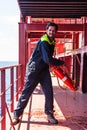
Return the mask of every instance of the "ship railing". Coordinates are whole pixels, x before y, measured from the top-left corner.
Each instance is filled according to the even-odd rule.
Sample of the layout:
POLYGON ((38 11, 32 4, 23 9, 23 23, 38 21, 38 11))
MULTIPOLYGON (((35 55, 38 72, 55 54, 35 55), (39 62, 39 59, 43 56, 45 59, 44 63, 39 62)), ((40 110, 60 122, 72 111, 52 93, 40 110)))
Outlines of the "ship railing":
POLYGON ((19 97, 19 95, 22 89, 22 83, 21 79, 22 75, 22 65, 20 64, 16 65, 8 66, 0 68, 0 129, 2 130, 6 130, 6 126, 8 122, 6 122, 6 112, 10 112, 8 114, 11 112, 13 112, 14 108, 14 102, 15 104, 14 100, 17 101, 19 97), (7 106, 9 109, 9 111, 7 111, 7 106))

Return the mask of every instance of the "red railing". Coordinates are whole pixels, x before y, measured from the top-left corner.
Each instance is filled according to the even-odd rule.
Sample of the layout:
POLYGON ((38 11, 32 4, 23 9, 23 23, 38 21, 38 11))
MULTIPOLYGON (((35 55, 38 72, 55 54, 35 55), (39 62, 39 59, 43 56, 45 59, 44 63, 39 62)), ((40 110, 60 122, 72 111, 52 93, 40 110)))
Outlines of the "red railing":
POLYGON ((22 65, 18 64, 20 65, 9 66, 0 68, 0 127, 1 127, 0 129, 2 130, 6 130, 6 110, 8 113, 7 108, 8 107, 9 109, 9 111, 8 116, 10 112, 13 112, 14 108, 14 98, 17 102, 18 98, 18 97, 22 88, 21 85, 22 87, 21 82, 22 84, 21 79, 22 65), (9 103, 8 104, 7 97, 7 92, 9 97, 10 95, 9 99, 9 103), (6 77, 9 83, 9 84, 10 85, 6 86, 7 85, 6 81, 6 77), (8 74, 7 72, 8 70, 8 74))

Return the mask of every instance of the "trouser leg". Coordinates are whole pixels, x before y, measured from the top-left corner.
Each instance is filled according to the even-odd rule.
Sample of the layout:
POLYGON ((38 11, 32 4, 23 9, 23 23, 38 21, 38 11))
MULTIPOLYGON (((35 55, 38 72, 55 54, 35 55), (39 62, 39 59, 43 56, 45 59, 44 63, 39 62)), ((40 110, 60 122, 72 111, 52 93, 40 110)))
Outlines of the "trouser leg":
POLYGON ((38 75, 36 79, 32 77, 36 76, 35 75, 33 76, 32 74, 28 76, 27 75, 25 83, 24 88, 18 102, 17 107, 14 111, 14 116, 16 117, 20 117, 18 116, 22 115, 23 111, 26 106, 31 95, 38 83, 39 79, 38 75))
POLYGON ((49 70, 48 69, 44 71, 41 78, 40 83, 42 87, 42 89, 45 95, 45 112, 46 114, 50 114, 50 112, 53 112, 53 91, 51 78, 49 70))

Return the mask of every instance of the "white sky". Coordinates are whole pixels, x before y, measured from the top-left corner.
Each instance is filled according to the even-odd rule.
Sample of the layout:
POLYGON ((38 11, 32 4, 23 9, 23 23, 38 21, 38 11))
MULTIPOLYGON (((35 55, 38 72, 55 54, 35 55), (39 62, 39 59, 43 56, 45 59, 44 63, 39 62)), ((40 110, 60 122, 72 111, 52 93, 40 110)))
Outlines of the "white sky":
POLYGON ((17 0, 0 0, 0 61, 17 61, 18 59, 18 23, 20 18, 20 14, 18 5, 17 0))

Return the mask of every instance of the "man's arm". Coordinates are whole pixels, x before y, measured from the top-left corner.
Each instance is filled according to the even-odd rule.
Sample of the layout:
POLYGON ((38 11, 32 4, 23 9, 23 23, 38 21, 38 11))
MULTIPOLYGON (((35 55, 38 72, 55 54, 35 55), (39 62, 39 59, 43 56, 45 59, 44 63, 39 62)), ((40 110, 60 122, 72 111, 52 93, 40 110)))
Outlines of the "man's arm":
POLYGON ((58 66, 64 65, 66 63, 64 61, 56 58, 53 58, 51 54, 50 53, 49 46, 48 48, 48 43, 46 42, 41 43, 41 47, 40 45, 42 57, 43 61, 49 65, 58 66))

